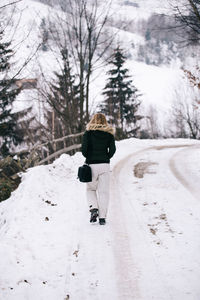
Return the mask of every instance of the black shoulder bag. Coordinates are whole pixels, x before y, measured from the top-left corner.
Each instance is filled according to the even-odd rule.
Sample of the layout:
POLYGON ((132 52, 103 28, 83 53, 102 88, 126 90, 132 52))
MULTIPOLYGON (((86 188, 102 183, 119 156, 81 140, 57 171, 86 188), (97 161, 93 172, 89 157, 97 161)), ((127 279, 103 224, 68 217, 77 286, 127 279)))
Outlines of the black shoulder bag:
MULTIPOLYGON (((84 163, 84 165, 79 167, 78 170, 78 178, 80 182, 85 182, 83 183, 91 182, 92 180, 92 174, 91 167, 88 165, 90 164, 84 163)), ((88 132, 88 141, 89 149, 91 149, 91 132, 88 132)), ((91 151, 90 152, 91 154, 91 151)))

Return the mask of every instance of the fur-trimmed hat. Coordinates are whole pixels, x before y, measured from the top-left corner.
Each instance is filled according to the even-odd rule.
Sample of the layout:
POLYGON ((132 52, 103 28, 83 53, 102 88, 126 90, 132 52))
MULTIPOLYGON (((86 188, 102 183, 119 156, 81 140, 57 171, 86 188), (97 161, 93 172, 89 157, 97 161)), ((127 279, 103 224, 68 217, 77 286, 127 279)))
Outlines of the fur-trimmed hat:
POLYGON ((86 128, 87 131, 92 130, 98 130, 110 133, 110 134, 114 135, 114 130, 107 122, 105 115, 101 113, 96 113, 98 114, 95 114, 87 125, 86 128))

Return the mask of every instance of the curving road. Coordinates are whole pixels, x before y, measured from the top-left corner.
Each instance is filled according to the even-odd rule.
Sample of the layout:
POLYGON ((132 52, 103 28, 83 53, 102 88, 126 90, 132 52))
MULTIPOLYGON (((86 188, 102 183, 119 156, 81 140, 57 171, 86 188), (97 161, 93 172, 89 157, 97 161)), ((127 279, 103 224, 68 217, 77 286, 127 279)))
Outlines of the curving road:
POLYGON ((192 158, 199 155, 200 147, 195 145, 165 145, 143 149, 130 155, 118 163, 113 170, 110 212, 110 223, 115 243, 113 247, 119 300, 139 299, 148 300, 153 299, 162 300, 200 300, 200 290, 197 278, 200 276, 200 242, 197 238, 200 234, 200 220, 198 210, 200 206, 199 198, 200 192, 200 173, 195 170, 199 167, 192 158))

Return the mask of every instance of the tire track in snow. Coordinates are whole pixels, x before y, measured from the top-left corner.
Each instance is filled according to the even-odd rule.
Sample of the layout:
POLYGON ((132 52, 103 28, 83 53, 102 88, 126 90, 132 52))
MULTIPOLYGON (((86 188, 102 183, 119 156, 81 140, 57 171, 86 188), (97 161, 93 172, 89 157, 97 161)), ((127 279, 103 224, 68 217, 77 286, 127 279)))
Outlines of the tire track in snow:
MULTIPOLYGON (((110 208, 111 214, 112 226, 115 242, 114 254, 115 258, 116 268, 116 276, 118 284, 119 300, 137 300, 142 299, 141 295, 139 288, 139 276, 140 270, 137 269, 137 262, 134 262, 133 251, 132 251, 129 239, 129 232, 126 227, 126 225, 123 214, 123 206, 120 199, 120 193, 118 175, 119 177, 120 172, 124 166, 130 159, 135 157, 150 150, 164 150, 168 148, 183 148, 187 147, 187 149, 182 149, 181 151, 188 150, 188 147, 194 147, 194 145, 188 144, 178 144, 172 145, 154 146, 143 149, 129 155, 119 162, 113 169, 111 197, 111 203, 112 207, 110 208)), ((175 167, 174 161, 176 156, 180 151, 177 152, 170 161, 170 167, 173 173, 179 180, 184 186, 188 187, 188 185, 185 180, 185 179, 181 177, 179 173, 175 167)), ((156 265, 156 261, 152 253, 152 258, 154 262, 156 268, 159 273, 159 266, 156 265)), ((163 280, 163 285, 164 291, 168 289, 163 280)), ((130 210, 133 210, 131 205, 129 205, 130 210)), ((172 295, 171 297, 168 293, 169 299, 172 299, 172 295)), ((142 227, 139 223, 138 227, 142 227)), ((139 220, 138 216, 135 217, 139 220)))
MULTIPOLYGON (((144 300, 143 293, 140 289, 140 269, 138 269, 136 259, 134 257, 134 249, 131 248, 130 235, 133 234, 127 226, 127 221, 134 219, 137 224, 131 224, 136 230, 134 234, 138 243, 146 247, 150 246, 149 245, 143 234, 144 229, 141 223, 140 219, 129 200, 126 203, 126 207, 122 203, 120 193, 120 185, 119 176, 121 172, 125 165, 129 163, 129 160, 139 155, 149 151, 157 149, 157 147, 153 146, 138 151, 129 155, 119 162, 115 167, 113 171, 112 182, 112 191, 111 195, 112 205, 113 206, 110 210, 112 213, 111 219, 113 220, 113 230, 115 242, 114 254, 115 258, 117 278, 118 284, 118 300, 137 300, 142 299, 144 300), (126 211, 123 215, 123 209, 126 209, 126 211)), ((152 264, 156 266, 156 270, 159 271, 159 269, 156 263, 155 258, 151 255, 152 264)), ((169 295, 169 300, 172 298, 169 295)), ((160 151, 160 145, 158 148, 160 151)), ((132 245, 133 248, 133 242, 132 245)), ((144 261, 145 264, 145 258, 144 261)))
MULTIPOLYGON (((197 188, 197 185, 193 183, 186 178, 190 175, 188 173, 185 177, 183 174, 184 173, 182 169, 182 172, 181 172, 177 165, 178 158, 184 156, 184 153, 190 151, 190 152, 195 150, 193 149, 199 149, 200 147, 196 145, 191 145, 189 148, 185 149, 183 149, 174 154, 170 160, 169 165, 171 170, 174 175, 178 180, 186 189, 190 191, 190 192, 196 199, 200 200, 200 188, 197 188)), ((183 162, 185 161, 183 160, 182 160, 183 162)))
POLYGON ((139 290, 137 284, 137 278, 134 278, 136 268, 133 264, 133 260, 130 247, 129 238, 125 224, 123 221, 122 209, 121 204, 119 198, 118 188, 118 183, 115 177, 116 175, 116 170, 115 168, 112 178, 111 182, 112 186, 112 193, 111 200, 112 204, 110 204, 110 222, 112 226, 114 245, 113 250, 116 270, 115 273, 118 290, 118 300, 136 299, 140 299, 139 294, 139 290))
POLYGON ((111 181, 111 188, 112 186, 111 195, 111 202, 109 210, 114 239, 115 241, 115 246, 113 250, 115 258, 116 270, 116 278, 118 289, 118 300, 137 300, 141 299, 138 283, 139 271, 133 257, 130 244, 128 231, 124 222, 123 207, 121 203, 119 186, 118 177, 121 170, 128 161, 131 158, 139 154, 152 149, 155 147, 149 147, 144 149, 143 149, 129 155, 122 160, 114 167, 112 176, 111 181))

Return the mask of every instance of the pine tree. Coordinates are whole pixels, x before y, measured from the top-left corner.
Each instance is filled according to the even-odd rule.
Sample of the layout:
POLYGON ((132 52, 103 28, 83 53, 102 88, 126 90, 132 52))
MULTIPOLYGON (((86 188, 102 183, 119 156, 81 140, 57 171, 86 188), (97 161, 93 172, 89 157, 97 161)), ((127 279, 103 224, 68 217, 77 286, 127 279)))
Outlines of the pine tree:
POLYGON ((123 66, 127 58, 123 54, 122 50, 118 47, 114 52, 113 57, 109 64, 113 66, 108 72, 109 77, 106 85, 104 89, 103 95, 105 95, 105 99, 100 107, 102 112, 103 112, 107 115, 109 122, 113 124, 116 128, 116 136, 118 139, 130 136, 136 136, 139 129, 140 128, 137 124, 142 117, 136 114, 138 110, 140 103, 138 99, 139 96, 137 88, 133 85, 129 75, 128 74, 128 69, 123 66))
POLYGON ((15 113, 12 113, 12 106, 18 94, 20 93, 21 89, 15 87, 15 80, 8 77, 8 73, 11 67, 10 60, 13 55, 12 49, 10 48, 11 44, 10 42, 2 42, 3 36, 3 30, 0 33, 0 155, 5 156, 9 154, 10 147, 12 144, 17 145, 22 142, 23 139, 22 132, 17 121, 19 116, 15 113))
POLYGON ((61 73, 55 72, 56 78, 56 82, 50 85, 50 90, 52 91, 48 94, 48 98, 47 100, 51 108, 51 114, 49 110, 46 115, 47 117, 47 121, 52 128, 52 137, 55 138, 74 133, 77 133, 79 130, 80 122, 79 99, 78 95, 79 95, 78 87, 75 83, 75 78, 72 74, 67 50, 63 49, 61 53, 62 57, 62 68, 61 73))

